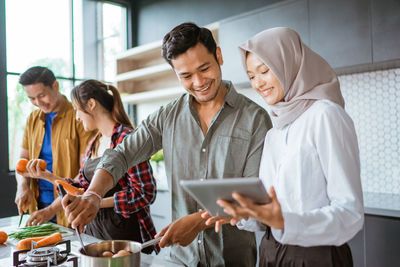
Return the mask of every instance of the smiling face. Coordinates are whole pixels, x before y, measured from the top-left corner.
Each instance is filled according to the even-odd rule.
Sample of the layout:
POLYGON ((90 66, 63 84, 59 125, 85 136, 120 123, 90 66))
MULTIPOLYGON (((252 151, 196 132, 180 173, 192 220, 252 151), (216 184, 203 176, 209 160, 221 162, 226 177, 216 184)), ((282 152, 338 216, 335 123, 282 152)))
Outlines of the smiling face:
POLYGON ((265 102, 269 105, 273 105, 281 101, 284 96, 284 92, 283 88, 278 80, 275 76, 270 70, 254 53, 248 52, 246 58, 246 63, 247 73, 250 80, 251 86, 263 97, 265 102))
POLYGON ((39 108, 45 113, 49 113, 57 111, 59 107, 58 102, 60 98, 58 87, 58 83, 56 80, 51 87, 47 86, 42 83, 37 83, 29 85, 23 86, 30 100, 33 105, 39 108))
POLYGON ((221 53, 218 47, 216 53, 217 57, 217 61, 213 54, 209 52, 205 46, 199 42, 195 46, 190 48, 184 53, 171 60, 174 69, 182 86, 194 97, 197 102, 201 103, 208 102, 213 100, 223 93, 221 89, 223 87, 220 66, 223 63, 221 53))

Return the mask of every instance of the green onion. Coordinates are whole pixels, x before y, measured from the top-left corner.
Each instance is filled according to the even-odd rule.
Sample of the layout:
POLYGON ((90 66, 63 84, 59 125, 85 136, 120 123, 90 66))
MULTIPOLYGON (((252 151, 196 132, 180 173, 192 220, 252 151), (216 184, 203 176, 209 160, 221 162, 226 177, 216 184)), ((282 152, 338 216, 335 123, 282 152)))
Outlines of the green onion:
POLYGON ((14 239, 23 239, 33 237, 37 237, 50 235, 56 232, 65 233, 67 232, 59 231, 59 227, 56 226, 52 224, 42 224, 44 225, 33 226, 29 226, 21 228, 21 230, 10 234, 8 236, 14 239))

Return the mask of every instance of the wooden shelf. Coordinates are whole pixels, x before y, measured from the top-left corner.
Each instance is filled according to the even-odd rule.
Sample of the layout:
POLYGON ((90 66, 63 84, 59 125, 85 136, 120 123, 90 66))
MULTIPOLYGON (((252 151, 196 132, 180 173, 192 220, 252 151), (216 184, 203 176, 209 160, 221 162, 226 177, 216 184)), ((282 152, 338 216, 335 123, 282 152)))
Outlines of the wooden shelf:
POLYGON ((166 73, 171 72, 173 73, 171 66, 167 63, 163 64, 160 64, 144 68, 142 68, 123 73, 119 74, 115 77, 117 82, 122 81, 136 81, 143 80, 148 78, 151 77, 161 76, 166 73))
MULTIPOLYGON (((140 103, 140 101, 148 101, 152 98, 154 99, 162 97, 172 96, 181 94, 184 90, 180 85, 175 73, 172 68, 161 56, 161 51, 162 41, 157 41, 151 43, 133 48, 123 52, 117 58, 117 73, 115 81, 118 89, 124 96, 124 102, 131 103, 140 103), (133 94, 128 96, 125 94, 133 94)), ((218 34, 219 22, 205 26, 211 30, 216 41, 218 44, 218 34)))
POLYGON ((186 92, 182 87, 174 87, 170 88, 166 88, 137 93, 133 94, 122 94, 121 97, 123 102, 125 103, 134 104, 138 104, 146 102, 168 98, 175 98, 181 95, 186 92))

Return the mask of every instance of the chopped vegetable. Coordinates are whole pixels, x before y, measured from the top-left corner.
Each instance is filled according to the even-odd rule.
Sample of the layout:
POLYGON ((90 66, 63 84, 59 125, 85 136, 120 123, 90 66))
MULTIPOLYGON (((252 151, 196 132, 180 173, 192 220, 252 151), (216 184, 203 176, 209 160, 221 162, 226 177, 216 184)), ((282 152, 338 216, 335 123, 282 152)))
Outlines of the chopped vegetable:
MULTIPOLYGON (((26 159, 20 159, 17 164, 16 166, 16 170, 21 173, 27 172, 26 171, 26 166, 29 161, 26 159)), ((41 159, 39 164, 42 171, 45 171, 47 166, 47 162, 41 159)))
POLYGON ((44 236, 42 237, 28 238, 21 240, 17 243, 16 248, 18 251, 22 250, 31 249, 31 245, 32 241, 37 242, 46 237, 44 236))
POLYGON ((10 234, 8 236, 14 239, 23 239, 33 237, 41 237, 50 235, 56 232, 65 233, 67 232, 60 232, 58 227, 52 224, 42 224, 44 225, 33 226, 29 226, 21 228, 21 230, 10 234))
POLYGON ((21 173, 25 172, 26 170, 26 166, 28 162, 28 160, 26 159, 20 159, 17 164, 16 166, 16 170, 21 173))
POLYGON ((4 231, 0 231, 0 244, 2 244, 6 242, 8 238, 7 232, 6 234, 4 231))
POLYGON ((81 195, 85 192, 84 191, 82 188, 78 188, 62 180, 57 180, 56 179, 55 184, 61 184, 65 190, 68 194, 77 195, 81 195))
MULTIPOLYGON (((62 241, 62 237, 61 233, 57 232, 38 241, 38 245, 37 247, 43 247, 55 244, 61 241, 62 241)), ((34 247, 36 248, 36 246, 34 247)))
POLYGON ((17 250, 20 250, 31 249, 32 240, 38 244, 33 246, 35 247, 33 248, 43 247, 55 244, 61 241, 62 241, 62 235, 58 232, 48 236, 41 237, 35 238, 30 238, 24 239, 18 242, 17 247, 16 245, 17 250))

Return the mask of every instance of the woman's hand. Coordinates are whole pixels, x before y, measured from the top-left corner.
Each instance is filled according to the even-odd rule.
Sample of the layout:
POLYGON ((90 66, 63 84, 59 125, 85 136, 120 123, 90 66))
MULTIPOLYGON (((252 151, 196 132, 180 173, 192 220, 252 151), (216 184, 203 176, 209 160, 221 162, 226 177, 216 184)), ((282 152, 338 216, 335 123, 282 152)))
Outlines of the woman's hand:
POLYGON ((26 166, 27 171, 22 174, 26 177, 28 177, 38 179, 43 179, 53 183, 55 179, 55 177, 52 173, 47 170, 45 170, 43 171, 40 166, 40 159, 33 159, 28 162, 26 166))
MULTIPOLYGON (((259 205, 255 204, 250 200, 244 197, 237 193, 233 193, 232 196, 239 204, 239 206, 233 205, 226 201, 222 200, 218 200, 217 204, 224 208, 224 210, 227 214, 231 215, 234 220, 235 224, 242 219, 247 219, 251 217, 267 225, 276 229, 284 229, 284 221, 280 204, 277 198, 276 193, 273 187, 270 187, 269 194, 272 200, 269 204, 259 205)), ((231 222, 232 225, 232 219, 231 222)))

